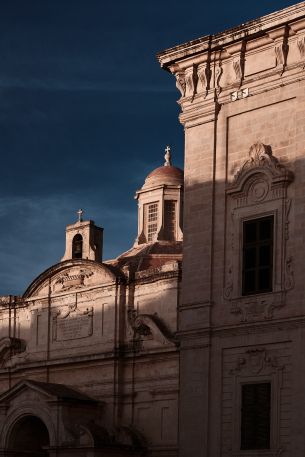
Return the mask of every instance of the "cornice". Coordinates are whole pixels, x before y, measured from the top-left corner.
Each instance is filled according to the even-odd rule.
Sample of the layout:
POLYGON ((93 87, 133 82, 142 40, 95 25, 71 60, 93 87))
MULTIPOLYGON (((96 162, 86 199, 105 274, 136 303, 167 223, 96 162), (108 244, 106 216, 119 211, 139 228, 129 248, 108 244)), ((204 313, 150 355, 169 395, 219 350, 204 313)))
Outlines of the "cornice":
POLYGON ((167 49, 158 53, 157 57, 162 67, 166 69, 175 62, 197 54, 206 52, 208 50, 215 50, 220 47, 231 44, 245 39, 249 40, 261 35, 265 32, 291 22, 305 18, 305 3, 304 1, 297 4, 250 21, 240 25, 212 35, 207 35, 197 39, 167 49))
MULTIPOLYGON (((200 328, 201 329, 193 330, 179 331, 176 335, 181 342, 181 349, 188 349, 188 346, 183 345, 183 341, 192 340, 192 344, 196 346, 202 344, 202 340, 203 338, 211 340, 215 337, 224 338, 235 336, 242 336, 252 334, 264 334, 279 331, 285 331, 302 328, 305 328, 305 316, 297 316, 297 317, 278 319, 270 321, 263 320, 249 323, 238 323, 224 326, 200 328), (195 345, 195 341, 199 342, 195 345)), ((211 343, 206 344, 210 345, 211 343)))
MULTIPOLYGON (((215 121, 221 111, 222 106, 234 103, 242 102, 243 98, 232 100, 233 93, 236 89, 231 85, 222 90, 216 99, 212 93, 204 99, 201 94, 196 94, 193 100, 185 98, 178 103, 183 107, 183 111, 179 114, 179 119, 182 125, 187 129, 198 125, 215 121)), ((300 64, 295 64, 287 67, 284 75, 280 76, 277 71, 273 70, 261 77, 246 78, 239 91, 247 90, 247 99, 264 93, 265 94, 281 87, 289 86, 293 84, 301 82, 305 80, 305 72, 300 66, 300 64)), ((297 95, 292 95, 287 99, 293 99, 297 95)))

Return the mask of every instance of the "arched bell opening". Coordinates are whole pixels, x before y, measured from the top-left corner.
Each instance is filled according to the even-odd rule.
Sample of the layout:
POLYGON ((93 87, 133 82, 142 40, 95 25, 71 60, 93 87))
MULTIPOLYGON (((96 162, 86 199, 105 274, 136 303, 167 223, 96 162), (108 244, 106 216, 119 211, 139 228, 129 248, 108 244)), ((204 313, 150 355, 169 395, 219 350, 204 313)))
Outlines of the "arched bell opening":
POLYGON ((83 239, 82 235, 78 234, 76 234, 73 239, 72 244, 72 258, 82 258, 83 246, 83 239))
POLYGON ((50 446, 50 442, 48 430, 46 426, 40 418, 32 415, 27 415, 18 420, 11 429, 6 446, 10 456, 17 457, 24 457, 28 456, 35 457, 47 457, 48 455, 46 448, 50 446))

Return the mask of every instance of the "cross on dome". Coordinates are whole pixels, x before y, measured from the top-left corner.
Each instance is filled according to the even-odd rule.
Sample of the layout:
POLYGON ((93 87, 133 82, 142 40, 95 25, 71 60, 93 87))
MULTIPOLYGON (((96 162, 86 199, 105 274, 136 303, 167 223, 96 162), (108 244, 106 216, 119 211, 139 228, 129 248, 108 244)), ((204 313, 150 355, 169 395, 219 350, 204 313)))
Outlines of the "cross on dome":
POLYGON ((165 156, 164 154, 165 161, 164 166, 170 166, 172 165, 171 158, 171 150, 170 146, 167 145, 165 149, 165 156))

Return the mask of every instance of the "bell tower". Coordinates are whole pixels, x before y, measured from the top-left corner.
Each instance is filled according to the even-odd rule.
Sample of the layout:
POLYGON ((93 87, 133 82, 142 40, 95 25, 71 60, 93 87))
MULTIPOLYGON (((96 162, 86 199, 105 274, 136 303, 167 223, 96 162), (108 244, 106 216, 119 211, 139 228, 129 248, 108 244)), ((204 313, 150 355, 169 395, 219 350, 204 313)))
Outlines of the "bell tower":
POLYGON ((182 170, 172 165, 170 148, 168 145, 165 150, 165 162, 163 166, 157 168, 148 175, 142 188, 136 192, 135 199, 138 199, 138 234, 135 245, 160 241, 182 241, 183 236, 182 231, 183 188, 184 175, 182 170))
POLYGON ((77 222, 66 227, 66 248, 64 257, 60 260, 64 261, 71 259, 86 259, 98 261, 102 261, 103 235, 103 228, 96 226, 92 220, 83 221, 82 217, 84 212, 81 209, 77 211, 78 217, 77 222))

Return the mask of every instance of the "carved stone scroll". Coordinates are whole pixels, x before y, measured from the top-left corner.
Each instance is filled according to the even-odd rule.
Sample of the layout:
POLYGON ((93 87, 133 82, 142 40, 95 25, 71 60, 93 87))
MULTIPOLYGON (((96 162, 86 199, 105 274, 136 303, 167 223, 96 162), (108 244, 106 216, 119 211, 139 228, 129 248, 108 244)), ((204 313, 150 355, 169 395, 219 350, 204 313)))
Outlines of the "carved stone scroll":
POLYGON ((198 93, 203 93, 205 98, 207 95, 208 91, 210 87, 211 71, 208 63, 206 63, 198 66, 198 72, 197 70, 198 78, 197 89, 198 93))
POLYGON ((282 75, 285 70, 289 49, 288 41, 289 31, 288 27, 281 27, 277 29, 269 32, 269 36, 274 42, 274 49, 276 60, 276 65, 282 75))
POLYGON ((133 308, 128 311, 128 319, 129 325, 133 331, 133 341, 142 340, 152 340, 162 345, 173 345, 177 343, 174 337, 157 315, 141 314, 137 314, 133 308))
POLYGON ((305 66, 305 36, 303 36, 299 38, 298 37, 297 44, 299 51, 302 63, 302 67, 304 70, 305 66))
POLYGON ((281 164, 275 156, 273 156, 271 146, 259 142, 252 145, 249 150, 249 157, 240 168, 236 171, 232 185, 232 190, 242 182, 240 181, 244 181, 243 178, 248 176, 249 172, 256 170, 257 172, 261 171, 265 171, 272 176, 278 184, 279 180, 290 182, 293 180, 293 174, 285 166, 281 164))
POLYGON ((219 95, 222 89, 220 83, 221 78, 223 73, 223 69, 221 65, 220 64, 216 66, 215 73, 215 86, 216 94, 219 95))
POLYGON ((297 35, 297 39, 296 40, 298 51, 299 51, 301 64, 303 69, 305 69, 305 36, 304 34, 305 22, 304 18, 303 18, 299 20, 291 23, 292 24, 289 24, 291 31, 297 35))
POLYGON ((179 91, 180 91, 181 95, 181 97, 184 97, 186 93, 186 85, 185 76, 184 72, 180 71, 175 74, 176 78, 176 86, 179 91))
POLYGON ((194 98, 195 94, 196 94, 198 77, 197 74, 197 66, 193 65, 185 71, 185 76, 186 88, 185 95, 194 98))

